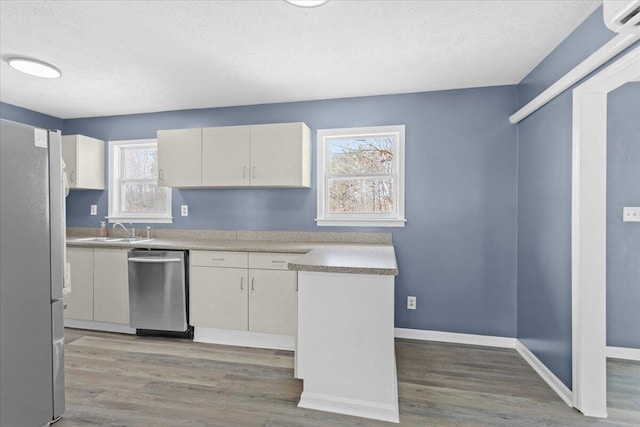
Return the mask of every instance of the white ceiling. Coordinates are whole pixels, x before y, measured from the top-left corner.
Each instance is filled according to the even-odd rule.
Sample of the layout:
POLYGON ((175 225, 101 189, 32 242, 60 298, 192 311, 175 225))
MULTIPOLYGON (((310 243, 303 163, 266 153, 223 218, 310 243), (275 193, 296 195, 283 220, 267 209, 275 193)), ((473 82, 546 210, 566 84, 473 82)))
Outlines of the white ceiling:
POLYGON ((0 52, 1 56, 0 101, 63 118, 86 117, 197 108, 255 104, 512 84, 518 83, 597 7, 602 1, 515 1, 365 1, 331 0, 326 5, 311 9, 298 8, 278 0, 163 1, 4 1, 0 1, 0 52), (28 56, 50 63, 61 69, 64 77, 56 80, 37 79, 8 68, 7 57, 28 56))

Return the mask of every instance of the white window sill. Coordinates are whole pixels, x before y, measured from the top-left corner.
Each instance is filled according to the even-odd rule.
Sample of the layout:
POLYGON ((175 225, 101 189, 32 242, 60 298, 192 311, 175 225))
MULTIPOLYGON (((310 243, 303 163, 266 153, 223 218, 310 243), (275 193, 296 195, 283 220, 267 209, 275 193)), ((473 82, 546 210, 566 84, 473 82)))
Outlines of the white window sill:
POLYGON ((173 223, 173 217, 164 218, 142 217, 111 217, 111 216, 107 218, 109 223, 114 223, 118 222, 125 223, 173 223))
POLYGON ((345 219, 321 219, 319 218, 315 220, 318 226, 333 226, 356 227, 404 227, 407 220, 405 219, 357 219, 353 218, 345 219))

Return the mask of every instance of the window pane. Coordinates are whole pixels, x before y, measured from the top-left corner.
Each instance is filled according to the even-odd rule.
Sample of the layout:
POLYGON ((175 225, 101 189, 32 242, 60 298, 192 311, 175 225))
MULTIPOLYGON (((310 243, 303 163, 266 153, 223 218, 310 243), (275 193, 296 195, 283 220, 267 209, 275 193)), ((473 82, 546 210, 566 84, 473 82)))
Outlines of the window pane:
POLYGON ((123 164, 123 169, 122 177, 125 179, 157 179, 157 148, 122 148, 123 164))
POLYGON ((339 180, 329 179, 329 188, 328 209, 330 213, 394 213, 393 192, 393 180, 390 178, 382 179, 341 179, 339 180))
POLYGON ((165 213, 167 204, 167 197, 169 189, 163 188, 158 188, 156 184, 128 183, 124 183, 123 188, 124 194, 122 211, 125 213, 165 213))
POLYGON ((394 172, 394 163, 393 161, 395 148, 394 139, 392 136, 382 137, 355 139, 333 139, 328 141, 329 163, 329 174, 355 174, 359 175, 368 174, 388 174, 394 172))

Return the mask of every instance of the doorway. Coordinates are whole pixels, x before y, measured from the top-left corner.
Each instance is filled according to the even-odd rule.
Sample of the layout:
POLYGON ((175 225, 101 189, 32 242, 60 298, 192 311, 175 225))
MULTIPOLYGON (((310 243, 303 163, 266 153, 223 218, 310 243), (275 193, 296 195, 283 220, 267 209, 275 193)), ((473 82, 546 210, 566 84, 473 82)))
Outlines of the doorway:
POLYGON ((573 93, 572 228, 572 347, 573 384, 572 391, 573 405, 585 415, 603 418, 607 416, 606 324, 606 232, 607 134, 607 94, 626 83, 640 78, 640 47, 637 47, 575 89, 573 93))

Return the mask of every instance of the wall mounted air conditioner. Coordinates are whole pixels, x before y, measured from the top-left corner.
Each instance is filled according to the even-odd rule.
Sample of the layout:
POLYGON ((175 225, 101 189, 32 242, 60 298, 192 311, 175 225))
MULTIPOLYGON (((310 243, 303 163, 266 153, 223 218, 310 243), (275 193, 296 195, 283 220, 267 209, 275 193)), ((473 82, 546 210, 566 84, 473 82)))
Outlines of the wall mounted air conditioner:
POLYGON ((603 16, 606 26, 611 30, 619 33, 625 31, 632 30, 640 31, 640 0, 604 0, 603 5, 603 16))

